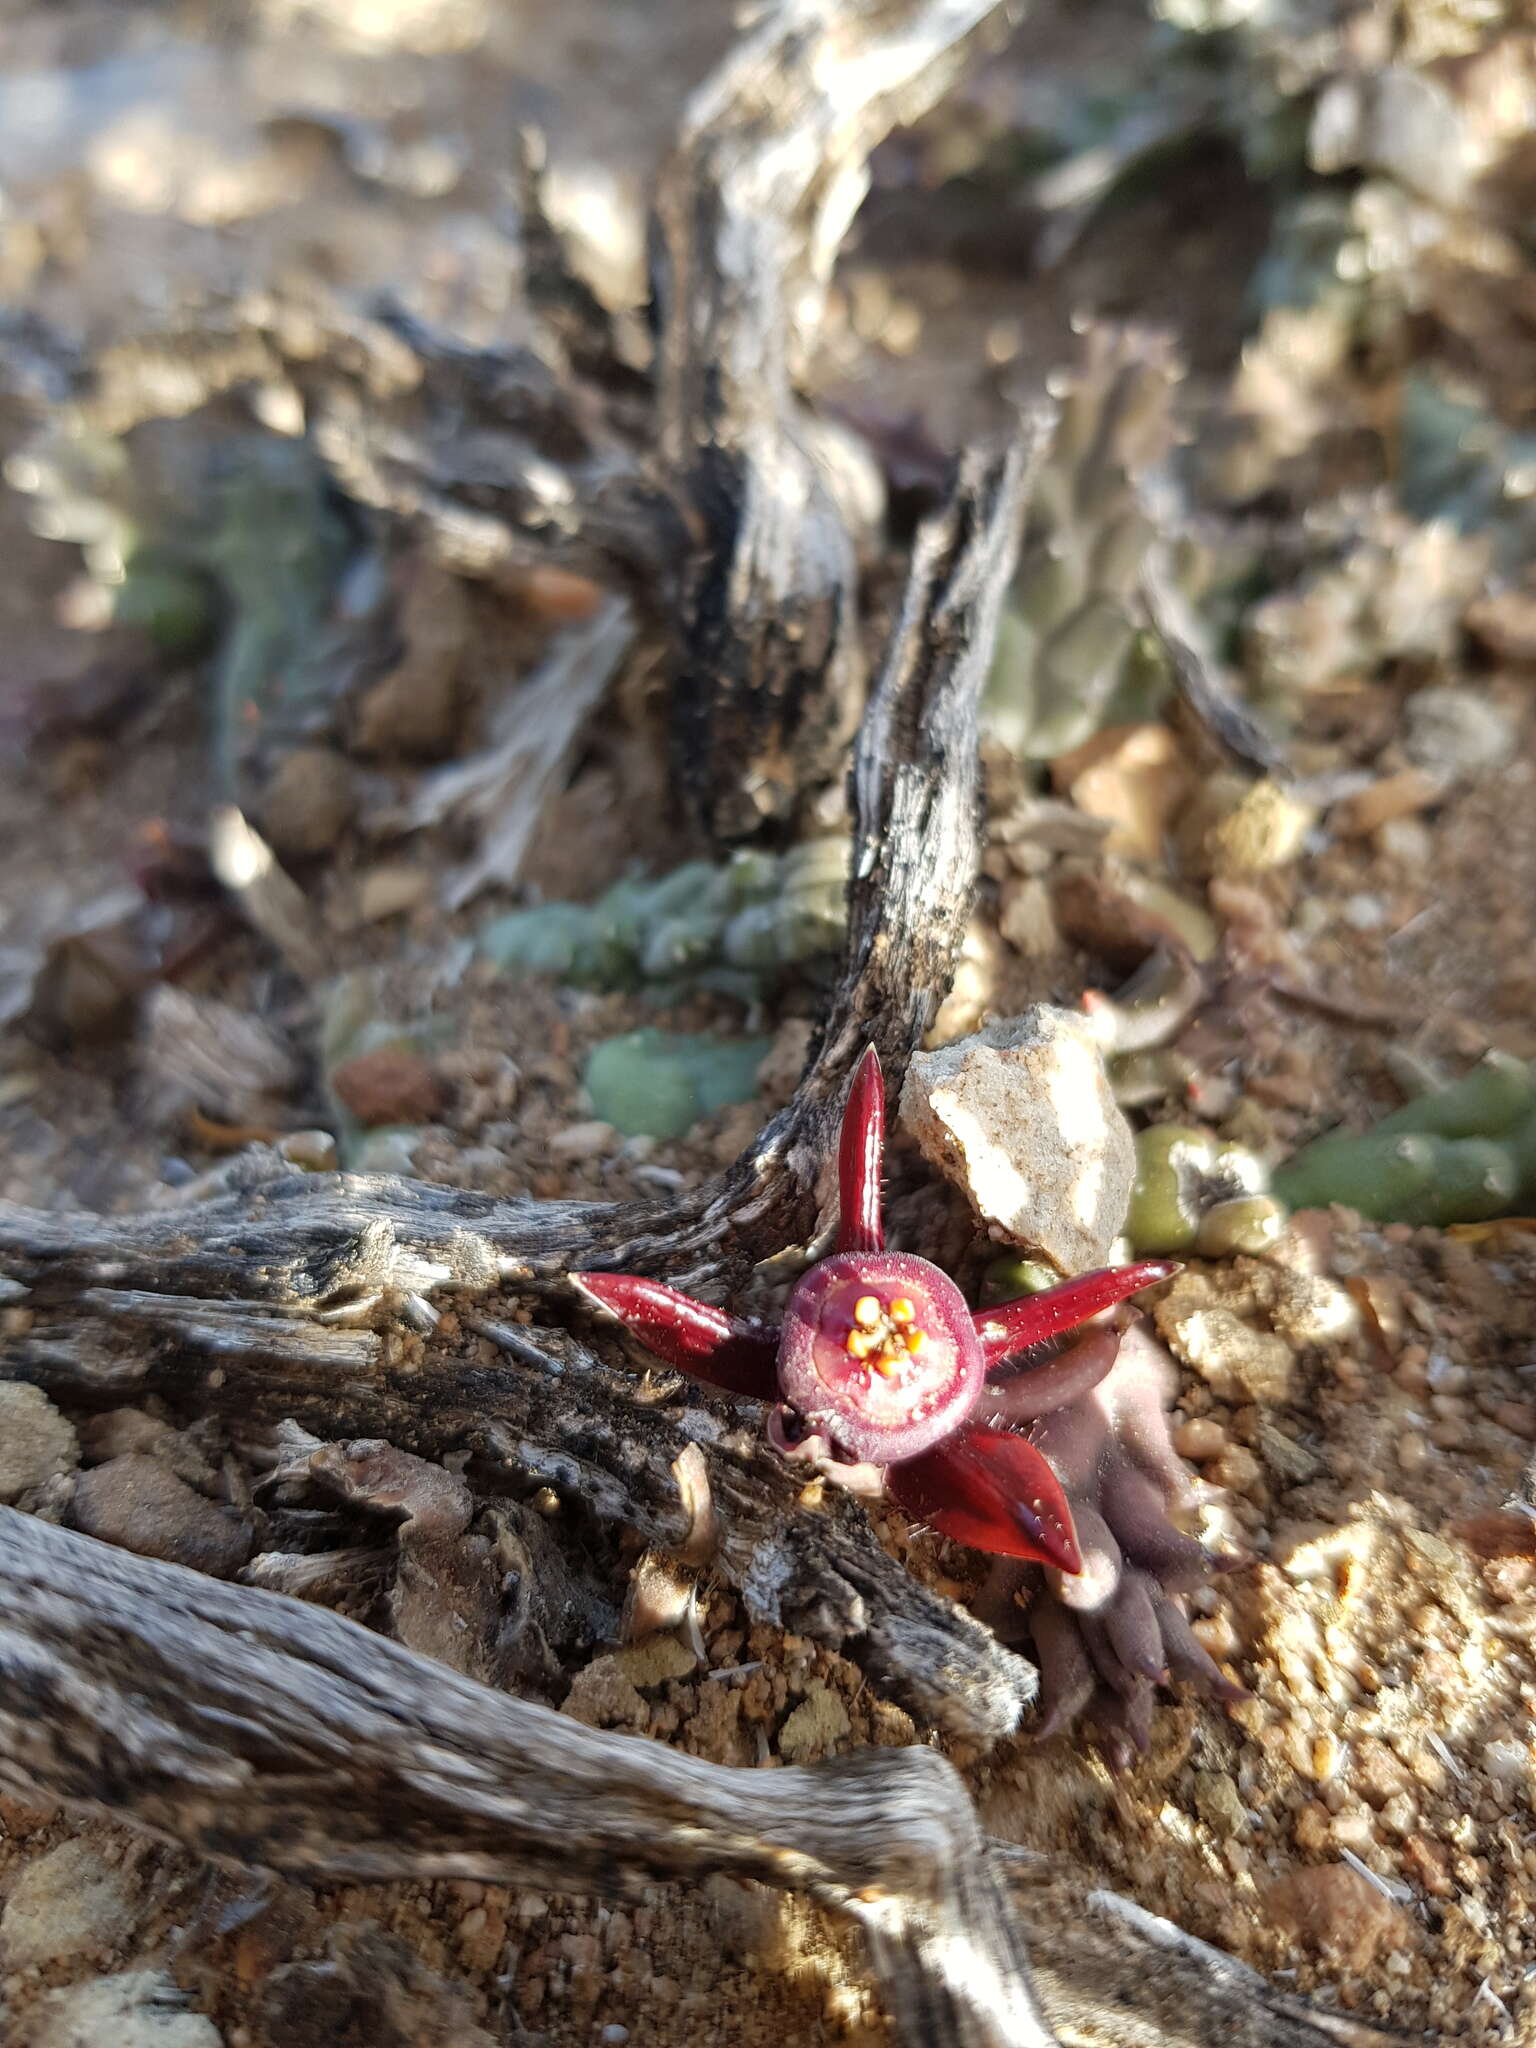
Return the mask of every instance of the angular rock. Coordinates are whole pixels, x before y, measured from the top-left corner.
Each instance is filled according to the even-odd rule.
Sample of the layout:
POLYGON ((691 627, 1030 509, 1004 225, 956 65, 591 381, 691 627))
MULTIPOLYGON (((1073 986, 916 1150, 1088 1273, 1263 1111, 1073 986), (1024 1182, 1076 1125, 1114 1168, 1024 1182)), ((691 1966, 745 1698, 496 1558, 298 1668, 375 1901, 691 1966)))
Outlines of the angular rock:
POLYGON ((422 1056, 406 1047, 382 1046, 344 1060, 329 1076, 333 1093, 360 1122, 371 1127, 430 1122, 442 1107, 446 1094, 438 1076, 422 1056))
POLYGON ((300 861, 328 852, 351 822, 356 809, 356 794, 349 765, 341 755, 328 747, 301 747, 281 760, 264 794, 261 810, 263 828, 269 841, 284 858, 300 861))
POLYGON ((110 1952, 131 1930, 138 1915, 131 1890, 122 1873, 105 1861, 96 1846, 87 1839, 66 1840, 23 1869, 11 1887, 0 1922, 0 1967, 13 1971, 58 1960, 110 1952))
POLYGON ((45 1997, 36 2009, 19 2048, 125 2048, 222 2048, 223 2037, 210 2018, 186 2010, 184 1996, 170 1977, 161 1971, 143 1970, 98 1979, 45 1997))
POLYGON ((1039 1004, 1017 1018, 1001 1021, 970 1037, 913 1058, 902 1095, 899 1117, 931 1163, 963 1189, 979 1217, 995 1234, 1039 1252, 1064 1275, 1103 1265, 1111 1244, 1122 1228, 1135 1175, 1135 1156, 1130 1128, 1114 1102, 1100 1054, 1085 1020, 1077 1014, 1039 1004))
POLYGON ((86 1533, 141 1555, 178 1563, 217 1577, 231 1576, 249 1559, 253 1533, 187 1485, 155 1457, 130 1452, 81 1475, 75 1489, 72 1512, 74 1525, 86 1533))
POLYGON ((1416 1945, 1417 1929, 1407 1914, 1356 1868, 1340 1863, 1300 1869, 1268 1886, 1262 1896, 1271 1921, 1288 1935, 1356 1975, 1369 1972, 1381 1952, 1406 1950, 1416 1945))
POLYGON ((79 1455, 75 1429, 38 1388, 21 1382, 0 1382, 0 1502, 12 1503, 28 1490, 75 1468, 79 1455))

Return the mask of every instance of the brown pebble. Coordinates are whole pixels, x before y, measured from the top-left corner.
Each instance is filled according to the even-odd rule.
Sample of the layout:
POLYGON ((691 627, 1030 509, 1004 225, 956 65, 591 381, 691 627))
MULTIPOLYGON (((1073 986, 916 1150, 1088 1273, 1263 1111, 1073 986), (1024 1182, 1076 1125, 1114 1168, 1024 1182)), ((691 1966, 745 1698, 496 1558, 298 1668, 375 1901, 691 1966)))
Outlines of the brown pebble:
POLYGON ((1397 1461, 1404 1474, 1415 1475, 1423 1470, 1429 1460, 1429 1446, 1425 1437, 1417 1431, 1409 1431, 1398 1437, 1395 1448, 1397 1461))
POLYGON ((1240 1445, 1230 1445, 1212 1466, 1211 1477, 1219 1485, 1235 1493, 1246 1495, 1253 1493, 1261 1484, 1262 1469, 1258 1460, 1251 1451, 1240 1445))
POLYGON ((76 1482, 72 1507, 73 1525, 88 1534, 141 1555, 181 1564, 219 1578, 233 1575, 251 1556, 252 1532, 183 1482, 159 1459, 140 1453, 128 1453, 81 1475, 76 1482))
POLYGON ((1380 779, 1335 807, 1330 815, 1329 824, 1342 837, 1366 836, 1388 821, 1410 815, 1438 801, 1445 793, 1444 779, 1419 768, 1410 767, 1380 779))
POLYGON ((1298 1813, 1292 1827, 1292 1837, 1297 1847, 1305 1853, 1315 1855, 1324 1850, 1329 1843, 1332 1817, 1327 1806, 1317 1800, 1307 1801, 1298 1813))
POLYGON ((1393 1376, 1397 1384, 1407 1391, 1415 1394, 1426 1392, 1428 1385, 1425 1355, 1411 1347, 1399 1357, 1393 1376))
POLYGON ((417 1124, 431 1121, 443 1107, 445 1092, 441 1082, 424 1057, 404 1047, 385 1046, 357 1055, 341 1063, 330 1075, 331 1088, 345 1107, 365 1125, 417 1124))
POLYGON ((430 897, 432 886, 432 874, 423 866, 405 862, 391 862, 374 867, 361 876, 358 884, 357 915, 362 923, 371 923, 420 908, 430 897))
POLYGON ((286 756, 276 769, 261 801, 261 823, 266 836, 280 855, 292 859, 309 859, 330 850, 355 815, 356 797, 349 765, 339 753, 324 747, 302 747, 286 756))
POLYGON ((1415 1941, 1416 1929, 1406 1913, 1350 1865, 1340 1863, 1301 1869, 1267 1886, 1262 1896, 1271 1920, 1279 1929, 1354 1973, 1366 1973, 1384 1948, 1388 1953, 1408 1948, 1415 1941))
POLYGON ((1203 1417, 1185 1421, 1173 1434, 1173 1445, 1180 1455, 1194 1462, 1202 1462, 1219 1456, 1227 1448, 1228 1440, 1225 1429, 1215 1421, 1203 1417))
POLYGON ((549 564, 536 564, 527 568, 518 579, 517 594, 525 609, 535 618, 553 625, 580 623, 593 615, 604 596, 602 587, 587 577, 549 564))
POLYGON ((1404 1866, 1409 1878, 1433 1896, 1443 1898, 1451 1896, 1455 1888, 1450 1868, 1450 1857, 1443 1844, 1419 1834, 1411 1834, 1404 1840, 1402 1852, 1404 1866))

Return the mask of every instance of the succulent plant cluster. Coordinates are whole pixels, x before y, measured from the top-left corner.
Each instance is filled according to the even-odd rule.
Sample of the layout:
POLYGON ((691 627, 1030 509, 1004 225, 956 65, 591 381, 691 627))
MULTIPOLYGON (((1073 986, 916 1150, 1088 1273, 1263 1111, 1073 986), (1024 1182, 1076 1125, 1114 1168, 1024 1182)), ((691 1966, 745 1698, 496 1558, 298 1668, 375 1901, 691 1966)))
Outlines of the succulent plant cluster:
MULTIPOLYGON (((1172 401, 1182 370, 1166 336, 1096 325, 1088 331, 1082 362, 1061 391, 1061 409, 1050 449, 1032 497, 1029 526, 1008 610, 1004 616, 984 707, 985 726, 995 739, 1025 759, 1048 760, 1081 744, 1102 725, 1144 718, 1166 689, 1167 672, 1138 619, 1136 596, 1154 536, 1154 523, 1142 501, 1142 482, 1167 456, 1175 441, 1172 401)), ((1193 554, 1177 565, 1185 579, 1196 574, 1193 554)))
POLYGON ((1208 1574, 1213 1560, 1170 1519, 1190 1484, 1167 1436, 1170 1360, 1119 1305, 1177 1270, 1159 1258, 1092 1273, 973 1312, 951 1278, 925 1258, 886 1248, 881 1205, 885 1089, 873 1048, 856 1068, 842 1120, 838 1164, 840 1215, 837 1249, 804 1271, 776 1328, 732 1315, 643 1276, 588 1271, 571 1276, 589 1300, 615 1315, 644 1348, 699 1381, 770 1404, 766 1434, 779 1452, 867 1495, 883 1491, 917 1523, 997 1557, 1044 1568, 1028 1617, 1042 1667, 1047 1730, 1094 1709, 1112 1759, 1146 1743, 1154 1685, 1177 1675, 1221 1697, 1238 1696, 1193 1637, 1178 1596, 1208 1574))
POLYGON ((480 934, 479 952, 503 971, 538 971, 575 986, 611 990, 689 986, 753 996, 764 979, 789 968, 810 966, 837 953, 846 927, 847 837, 829 836, 802 842, 781 855, 757 849, 741 849, 723 864, 691 861, 660 877, 623 879, 590 905, 556 902, 515 910, 492 921, 480 934))
POLYGON ((1126 1237, 1137 1252, 1180 1253, 1193 1250, 1200 1256, 1218 1258, 1240 1253, 1256 1255, 1272 1246, 1284 1226, 1285 1208, 1269 1191, 1269 1174, 1261 1158, 1248 1147, 1220 1140, 1198 1127, 1169 1123, 1149 1126, 1136 1137, 1137 1174, 1126 1222, 1126 1237))
POLYGON ((1513 1214, 1536 1203, 1536 1071, 1527 1063, 1495 1050, 1454 1083, 1421 1094, 1361 1134, 1329 1133, 1298 1152, 1275 1173, 1275 1191, 1294 1208, 1343 1204, 1376 1221, 1441 1226, 1472 1223, 1513 1214))

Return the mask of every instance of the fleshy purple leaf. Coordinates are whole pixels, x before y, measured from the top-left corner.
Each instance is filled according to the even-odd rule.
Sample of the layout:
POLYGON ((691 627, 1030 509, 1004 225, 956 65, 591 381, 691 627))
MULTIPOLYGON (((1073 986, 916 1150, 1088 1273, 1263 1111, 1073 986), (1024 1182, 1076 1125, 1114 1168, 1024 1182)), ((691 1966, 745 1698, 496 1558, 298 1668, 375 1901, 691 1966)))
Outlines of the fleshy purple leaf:
POLYGON ((635 1275, 588 1272, 571 1274, 572 1282, 594 1302, 616 1316, 643 1346, 665 1362, 708 1384, 753 1398, 772 1399, 777 1395, 777 1335, 653 1280, 635 1275))
POLYGON ((995 1367, 979 1407, 980 1418, 990 1423, 1014 1426, 1030 1422, 1085 1397, 1112 1372, 1120 1350, 1120 1331, 1107 1327, 1092 1330, 1064 1351, 1034 1364, 1023 1360, 1011 1374, 995 1367))
POLYGON ((842 1119, 839 1144, 839 1179, 840 1223, 838 1245, 840 1252, 875 1252, 883 1249, 882 1188, 885 1107, 883 1075, 876 1049, 872 1045, 864 1052, 852 1077, 842 1119))
POLYGON ((1055 1287, 974 1313, 974 1321, 989 1367, 1085 1321, 1147 1287, 1169 1279, 1180 1269, 1175 1261, 1152 1259, 1073 1278, 1055 1287))
POLYGON ((1012 1432, 973 1427, 931 1451, 890 1468, 887 1482, 891 1494, 907 1513, 949 1537, 986 1552, 1040 1562, 1072 1575, 1080 1570, 1081 1560, 1070 1508, 1060 1484, 1046 1459, 1027 1439, 1012 1432))

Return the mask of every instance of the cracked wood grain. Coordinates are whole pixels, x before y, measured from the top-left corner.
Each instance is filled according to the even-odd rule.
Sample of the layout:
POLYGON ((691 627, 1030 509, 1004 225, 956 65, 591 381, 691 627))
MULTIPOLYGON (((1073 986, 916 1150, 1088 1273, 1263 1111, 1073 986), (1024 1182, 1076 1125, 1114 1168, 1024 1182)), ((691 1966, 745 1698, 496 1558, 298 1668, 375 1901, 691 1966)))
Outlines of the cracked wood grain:
POLYGON ((313 1879, 456 1878, 605 1893, 649 1879, 733 1875, 808 1894, 864 1928, 877 1981, 898 2038, 916 2048, 1047 2048, 1052 2039, 1031 1990, 1022 1941, 962 1783, 947 1761, 926 1748, 865 1751, 821 1765, 764 1773, 716 1766, 641 1738, 605 1733, 477 1684, 321 1609, 129 1555, 8 1509, 0 1509, 0 1782, 21 1794, 102 1810, 205 1855, 313 1879))
POLYGON ((1248 1969, 1049 1859, 988 1844, 958 1773, 926 1747, 877 1750, 767 1773, 716 1766, 642 1738, 603 1732, 473 1682, 325 1611, 118 1551, 13 1510, 0 1507, 0 1784, 18 1795, 106 1814, 213 1859, 312 1880, 465 1879, 607 1893, 659 1878, 696 1881, 721 1872, 808 1895, 861 1927, 896 2040, 922 2048, 1372 2048, 1386 2036, 1279 1996, 1248 1969), (1026 1958, 1025 1933, 1041 1962, 1038 1994, 1026 1958))
POLYGON ((1006 31, 1020 9, 991 0, 781 0, 692 98, 654 201, 652 232, 658 450, 675 494, 688 508, 697 543, 684 582, 672 696, 676 760, 695 811, 714 837, 747 835, 768 818, 789 818, 807 791, 831 779, 855 722, 865 660, 859 632, 858 519, 846 452, 798 402, 796 384, 815 348, 834 259, 868 187, 867 158, 892 127, 924 114, 958 77, 985 31, 1006 31))

